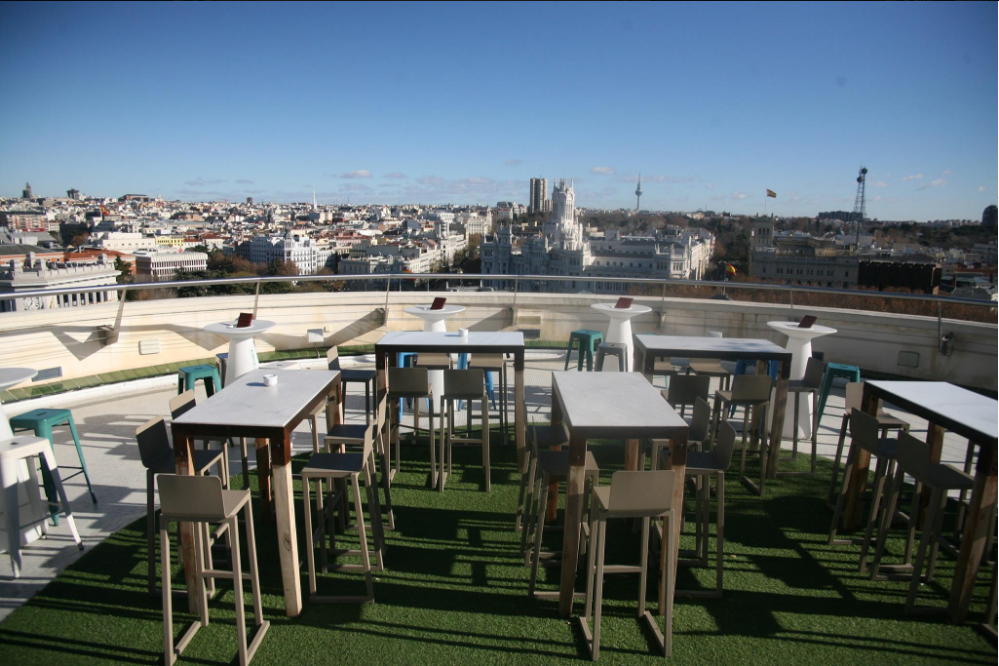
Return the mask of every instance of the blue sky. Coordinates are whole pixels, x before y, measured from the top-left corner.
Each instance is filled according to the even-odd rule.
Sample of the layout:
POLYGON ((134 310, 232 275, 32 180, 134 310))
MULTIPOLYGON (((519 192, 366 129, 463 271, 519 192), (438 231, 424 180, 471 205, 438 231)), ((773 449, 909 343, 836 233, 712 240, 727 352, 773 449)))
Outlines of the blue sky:
POLYGON ((0 196, 17 196, 27 180, 38 195, 59 195, 72 186, 92 195, 117 196, 129 192, 183 199, 310 200, 314 189, 320 201, 458 203, 527 202, 529 177, 575 177, 578 206, 608 208, 633 205, 636 174, 643 173, 643 208, 762 213, 766 187, 778 192, 768 209, 784 215, 852 208, 858 167, 868 166, 868 216, 884 219, 978 218, 997 194, 997 3, 755 4, 303 4, 227 3, 115 4, 3 3, 0 7, 0 73, 5 95, 0 110, 0 196))

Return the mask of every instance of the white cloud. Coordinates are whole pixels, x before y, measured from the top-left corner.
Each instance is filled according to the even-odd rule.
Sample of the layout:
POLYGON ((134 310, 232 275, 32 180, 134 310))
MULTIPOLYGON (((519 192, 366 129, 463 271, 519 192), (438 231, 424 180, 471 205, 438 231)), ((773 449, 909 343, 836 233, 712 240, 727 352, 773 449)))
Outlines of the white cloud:
POLYGON ((977 189, 978 192, 985 192, 987 188, 983 185, 984 186, 979 186, 977 189))
POLYGON ((614 167, 606 166, 599 166, 591 168, 590 173, 597 175, 613 175, 616 171, 614 167))
POLYGON ((941 176, 946 176, 950 174, 951 172, 949 169, 948 170, 944 170, 941 174, 941 176))
POLYGON ((362 169, 363 170, 356 170, 344 173, 340 175, 340 178, 345 179, 367 179, 372 178, 372 174, 370 171, 362 169))
POLYGON ((931 188, 940 187, 944 187, 948 184, 948 180, 944 178, 940 178, 932 181, 917 188, 919 190, 925 190, 931 188))
POLYGON ((733 200, 744 200, 749 198, 749 195, 741 192, 736 191, 732 193, 731 198, 733 200))
POLYGON ((924 178, 924 174, 920 173, 919 174, 911 175, 903 177, 902 180, 905 181, 918 180, 924 178))
POLYGON ((399 172, 392 172, 384 175, 385 178, 394 179, 403 179, 407 178, 406 174, 399 172))
POLYGON ((886 182, 880 180, 873 183, 873 186, 879 188, 884 188, 889 186, 890 185, 886 182))

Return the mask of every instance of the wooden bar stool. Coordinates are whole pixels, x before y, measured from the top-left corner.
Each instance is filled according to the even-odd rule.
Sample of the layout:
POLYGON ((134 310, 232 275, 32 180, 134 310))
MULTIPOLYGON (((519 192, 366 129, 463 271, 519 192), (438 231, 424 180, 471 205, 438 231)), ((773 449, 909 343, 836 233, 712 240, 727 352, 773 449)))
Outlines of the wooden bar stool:
POLYGON ((788 388, 788 400, 793 401, 794 405, 793 411, 792 460, 796 460, 798 452, 798 430, 801 394, 810 394, 812 401, 812 418, 810 443, 812 447, 810 471, 806 472, 790 471, 777 471, 777 476, 815 475, 817 468, 817 440, 819 423, 818 416, 818 396, 825 370, 824 362, 815 358, 808 358, 803 379, 799 380, 790 380, 788 388))
MULTIPOLYGON (((924 581, 922 568, 926 565, 925 582, 933 582, 948 492, 952 490, 970 489, 975 481, 971 476, 943 463, 931 463, 929 446, 906 433, 900 433, 898 441, 897 467, 889 498, 883 516, 871 573, 872 579, 878 579, 884 548, 904 481, 905 474, 911 476, 915 482, 913 509, 908 518, 909 542, 913 537, 919 521, 917 508, 922 488, 930 491, 929 503, 915 561, 910 568, 910 584, 904 611, 909 614, 941 612, 945 609, 919 607, 915 605, 920 584, 924 581)), ((908 557, 906 563, 897 568, 905 568, 908 564, 908 557)))
MULTIPOLYGON (((833 463, 833 469, 830 487, 827 499, 827 505, 834 510, 838 476, 847 429, 850 422, 850 416, 854 409, 862 409, 863 387, 863 382, 851 382, 846 385, 845 398, 845 408, 840 429, 836 452, 833 463)), ((877 419, 882 438, 885 438, 890 430, 900 430, 908 433, 909 423, 883 412, 883 406, 879 404, 877 419)))
POLYGON ((675 410, 679 410, 681 417, 685 416, 685 410, 688 405, 693 406, 698 398, 707 401, 710 388, 710 377, 693 375, 679 375, 671 379, 669 388, 662 391, 662 395, 675 410))
POLYGON ((588 553, 586 572, 587 577, 584 610, 580 623, 592 660, 597 662, 599 655, 604 573, 640 573, 637 617, 647 622, 665 656, 671 656, 672 640, 672 612, 675 578, 675 564, 671 539, 675 517, 672 499, 675 472, 666 470, 644 472, 619 471, 614 473, 610 486, 596 487, 592 493, 592 512, 590 530, 592 543, 588 553), (608 520, 621 518, 642 518, 640 565, 605 565, 606 525, 608 520), (666 554, 661 592, 665 599, 664 610, 664 629, 660 631, 652 615, 646 608, 647 571, 649 558, 648 550, 650 523, 653 518, 664 519, 663 544, 666 554), (592 617, 593 621, 592 633, 589 624, 592 617))
POLYGON ((341 375, 341 382, 344 392, 347 388, 347 384, 363 384, 365 393, 365 411, 366 423, 370 424, 374 411, 373 395, 375 395, 375 381, 377 373, 375 370, 355 369, 341 369, 338 347, 334 346, 327 349, 327 357, 328 369, 340 371, 341 375))
POLYGON ((732 391, 716 391, 714 402, 712 432, 712 443, 718 432, 719 419, 728 421, 729 407, 744 407, 744 414, 741 430, 742 439, 740 445, 742 452, 740 467, 740 479, 755 489, 761 496, 765 488, 768 447, 766 422, 770 403, 773 380, 769 375, 737 375, 732 383, 732 391), (750 420, 751 412, 755 412, 753 416, 752 428, 756 430, 755 436, 759 436, 759 453, 761 464, 761 473, 759 486, 745 476, 746 457, 751 442, 747 442, 747 438, 750 434, 751 426, 750 420))
POLYGON ((164 664, 172 666, 199 629, 209 625, 206 581, 217 577, 231 579, 234 585, 236 622, 238 641, 238 664, 245 666, 251 661, 270 625, 263 617, 250 491, 223 490, 220 479, 212 476, 183 476, 164 474, 158 478, 162 510, 159 521, 161 549, 164 664), (198 595, 200 616, 175 644, 173 636, 169 526, 170 522, 190 522, 195 524, 195 571, 196 589, 190 592, 198 595), (232 572, 217 570, 203 559, 208 546, 210 525, 224 525, 231 554, 232 572), (243 590, 243 580, 249 580, 252 592, 256 633, 248 645, 243 590), (247 534, 249 573, 243 572, 240 554, 238 514, 243 511, 247 534))
POLYGON ((899 440, 891 438, 879 437, 879 424, 876 418, 854 407, 850 417, 851 446, 827 541, 828 545, 842 545, 855 543, 854 539, 837 539, 837 533, 853 469, 861 450, 866 451, 875 456, 877 461, 870 506, 864 537, 860 542, 862 547, 859 563, 859 571, 864 574, 867 570, 867 557, 882 501, 886 493, 886 479, 891 479, 895 469, 899 440))
POLYGON ((482 455, 485 478, 485 492, 491 491, 491 476, 489 442, 489 411, 488 398, 484 389, 483 370, 444 370, 444 393, 442 400, 443 423, 442 428, 443 433, 439 459, 439 490, 443 492, 447 477, 451 471, 451 450, 453 442, 476 444, 482 445, 482 455), (466 437, 457 439, 454 434, 456 424, 455 411, 455 401, 466 401, 467 416, 466 425, 466 437), (481 437, 471 438, 473 415, 472 402, 481 400, 481 437))
POLYGON ((43 469, 47 470, 54 492, 61 503, 54 507, 55 512, 61 506, 75 543, 81 551, 83 544, 76 527, 72 512, 49 441, 41 437, 22 436, 0 441, 0 482, 3 491, 9 554, 14 578, 19 578, 22 566, 21 551, 21 529, 34 523, 21 523, 18 496, 18 487, 22 461, 27 461, 28 475, 26 479, 28 499, 41 525, 42 533, 47 535, 46 516, 40 500, 35 473, 34 457, 38 457, 43 469))
POLYGON ((359 477, 364 474, 368 508, 375 544, 376 570, 384 570, 383 552, 384 548, 377 488, 374 479, 374 450, 375 426, 366 426, 361 453, 324 453, 313 455, 302 471, 307 563, 309 575, 310 601, 336 603, 374 603, 371 555, 369 549, 360 492, 359 477), (310 491, 311 481, 325 479, 332 489, 335 481, 349 481, 351 487, 360 549, 335 550, 335 536, 333 526, 333 512, 346 488, 330 492, 324 500, 321 489, 317 494, 316 505, 318 528, 313 530, 310 491), (361 571, 365 574, 366 595, 353 595, 319 596, 317 592, 314 542, 317 538, 319 543, 323 571, 361 571), (330 536, 330 553, 335 557, 341 555, 361 555, 362 564, 342 564, 327 566, 326 533, 330 536))
MULTIPOLYGON (((533 451, 558 447, 569 443, 568 431, 563 424, 558 426, 544 425, 531 425, 527 427, 526 438, 531 445, 525 448, 525 459, 521 464, 521 478, 518 496, 518 502, 515 517, 515 531, 522 531, 522 519, 526 516, 525 508, 530 506, 536 471, 537 458, 533 451)), ((522 532, 521 555, 526 552, 526 544, 527 534, 522 532)))
MULTIPOLYGON (((687 443, 690 451, 698 451, 702 450, 709 437, 711 416, 711 409, 705 399, 697 395, 694 402, 687 443)), ((660 453, 668 446, 669 440, 654 439, 650 441, 651 447, 651 456, 650 465, 653 470, 658 469, 660 453)), ((640 458, 639 469, 644 469, 644 460, 640 458)))
POLYGON ((499 408, 499 421, 504 437, 509 437, 509 416, 508 385, 507 364, 503 354, 490 354, 480 353, 471 355, 468 364, 468 369, 480 369, 484 371, 486 380, 486 389, 490 397, 493 408, 499 408), (496 387, 489 381, 493 372, 497 373, 499 397, 498 405, 495 397, 496 387))
POLYGON ((427 398, 429 413, 430 479, 430 488, 436 487, 438 483, 438 472, 436 466, 436 435, 434 403, 427 367, 405 368, 391 366, 388 370, 388 385, 387 396, 391 404, 396 400, 400 401, 398 410, 394 409, 389 410, 387 443, 394 446, 396 465, 391 473, 393 477, 400 467, 401 413, 402 400, 413 400, 413 434, 414 440, 419 429, 420 417, 419 403, 422 399, 427 398), (394 421, 391 416, 397 417, 394 421))
POLYGON ((731 387, 731 380, 732 374, 727 368, 722 365, 721 361, 713 359, 691 359, 689 363, 689 371, 699 376, 719 379, 719 390, 729 390, 731 387))

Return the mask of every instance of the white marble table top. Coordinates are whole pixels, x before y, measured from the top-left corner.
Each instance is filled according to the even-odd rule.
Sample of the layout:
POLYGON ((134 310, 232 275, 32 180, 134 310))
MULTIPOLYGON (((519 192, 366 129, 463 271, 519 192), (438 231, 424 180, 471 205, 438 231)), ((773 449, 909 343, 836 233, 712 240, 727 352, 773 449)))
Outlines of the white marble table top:
POLYGON ((273 321, 254 319, 250 326, 240 328, 236 326, 237 321, 222 322, 206 326, 204 330, 209 333, 224 335, 229 337, 240 336, 251 336, 263 332, 272 328, 276 325, 273 321))
POLYGON ((37 375, 37 370, 30 368, 23 368, 13 367, 11 368, 0 368, 0 389, 5 389, 9 387, 14 386, 30 379, 37 375))
POLYGON ((375 346, 388 346, 404 348, 422 348, 429 351, 436 346, 442 350, 453 349, 460 346, 473 347, 494 347, 497 351, 524 347, 524 341, 523 334, 519 332, 485 332, 469 331, 467 342, 462 340, 458 332, 397 331, 386 333, 375 346))
POLYGON ((668 437, 671 431, 687 429, 687 424, 662 397, 659 389, 653 387, 641 373, 575 372, 552 372, 553 393, 562 406, 564 422, 573 430, 579 429, 589 436, 631 438, 654 436, 668 437))
POLYGON ((995 400, 946 382, 894 381, 871 380, 865 383, 873 389, 875 394, 897 406, 924 418, 931 422, 982 444, 990 443, 994 446, 997 441, 997 425, 999 421, 999 403, 995 400))
POLYGON ((221 391, 174 420, 175 424, 277 428, 283 428, 291 424, 304 408, 321 393, 336 385, 340 371, 261 368, 247 373, 221 391), (277 386, 269 387, 264 385, 263 378, 267 374, 275 374, 278 378, 277 386))
POLYGON ((658 355, 706 358, 714 358, 734 360, 748 358, 770 359, 779 358, 790 358, 791 354, 788 350, 766 339, 730 338, 722 338, 691 336, 666 336, 647 334, 640 334, 635 337, 639 348, 658 355))

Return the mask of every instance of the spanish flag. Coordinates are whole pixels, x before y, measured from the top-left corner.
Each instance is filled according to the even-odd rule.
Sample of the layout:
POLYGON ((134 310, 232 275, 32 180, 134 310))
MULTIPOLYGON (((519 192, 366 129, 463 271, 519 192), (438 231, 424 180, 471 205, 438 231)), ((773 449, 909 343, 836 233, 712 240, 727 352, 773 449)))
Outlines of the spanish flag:
POLYGON ((102 216, 109 216, 110 214, 109 212, 104 205, 100 205, 100 211, 101 209, 102 216))
POLYGON ((777 198, 777 196, 775 192, 767 188, 766 192, 766 196, 770 198, 777 198))
POLYGON ((730 263, 726 262, 725 266, 725 270, 726 274, 728 274, 735 275, 737 272, 736 268, 730 263))

